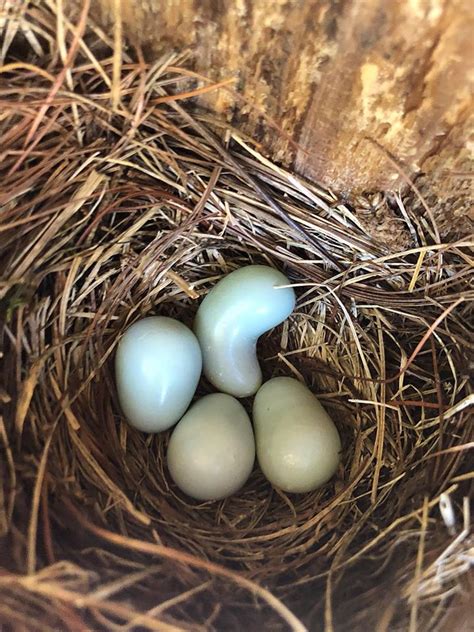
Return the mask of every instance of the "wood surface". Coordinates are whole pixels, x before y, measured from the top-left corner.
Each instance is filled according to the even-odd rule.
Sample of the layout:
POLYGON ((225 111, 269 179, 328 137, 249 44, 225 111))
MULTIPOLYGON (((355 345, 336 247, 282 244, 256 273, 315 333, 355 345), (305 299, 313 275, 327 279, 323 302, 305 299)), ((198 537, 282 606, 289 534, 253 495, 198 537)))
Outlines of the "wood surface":
POLYGON ((472 122, 474 4, 473 0, 120 0, 99 0, 101 20, 112 29, 119 5, 124 32, 132 42, 143 44, 152 54, 169 50, 192 50, 192 67, 216 81, 235 76, 242 101, 223 90, 207 95, 202 104, 220 113, 264 145, 269 156, 340 192, 398 188, 404 181, 400 168, 410 178, 423 171, 430 172, 436 185, 445 196, 459 188, 459 179, 471 170, 472 122), (262 112, 275 121, 285 134, 276 133, 263 119, 262 112))

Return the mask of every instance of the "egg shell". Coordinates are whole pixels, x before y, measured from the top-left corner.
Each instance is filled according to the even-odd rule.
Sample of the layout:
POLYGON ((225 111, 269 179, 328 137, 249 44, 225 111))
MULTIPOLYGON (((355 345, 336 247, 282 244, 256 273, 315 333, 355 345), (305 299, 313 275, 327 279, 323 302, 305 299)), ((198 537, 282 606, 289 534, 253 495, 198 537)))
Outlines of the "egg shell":
POLYGON ((266 382, 258 392, 254 400, 253 413, 258 462, 267 479, 275 486, 286 492, 300 493, 314 490, 328 481, 335 473, 340 461, 341 443, 338 431, 334 423, 318 400, 308 388, 297 380, 285 377, 277 377, 266 382))
POLYGON ((180 489, 188 495, 199 500, 215 500, 224 498, 236 492, 244 485, 252 470, 255 459, 255 441, 249 417, 241 404, 233 397, 221 392, 205 396, 194 403, 175 428, 171 436, 167 453, 168 468, 172 478, 180 489))
POLYGON ((264 333, 284 321, 293 311, 295 303, 295 295, 292 287, 277 287, 289 285, 289 281, 282 273, 268 266, 258 265, 251 265, 236 270, 220 280, 204 299, 199 308, 194 323, 194 330, 199 340, 203 355, 203 367, 205 375, 218 390, 239 397, 254 395, 262 383, 262 375, 256 352, 257 339, 264 333))
POLYGON ((150 433, 155 433, 169 428, 180 419, 188 407, 194 395, 202 370, 202 357, 199 343, 191 330, 179 321, 163 316, 153 316, 138 321, 128 328, 118 346, 115 361, 116 384, 121 408, 130 424, 139 430, 150 433))

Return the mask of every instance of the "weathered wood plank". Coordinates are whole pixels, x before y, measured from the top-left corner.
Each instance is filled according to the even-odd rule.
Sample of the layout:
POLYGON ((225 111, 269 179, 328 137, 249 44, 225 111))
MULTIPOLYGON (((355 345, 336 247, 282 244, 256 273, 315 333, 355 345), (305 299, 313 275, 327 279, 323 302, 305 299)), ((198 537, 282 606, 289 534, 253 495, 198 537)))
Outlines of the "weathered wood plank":
MULTIPOLYGON (((237 103, 229 92, 220 91, 206 97, 207 104, 234 121, 264 144, 272 157, 287 164, 293 163, 298 171, 340 191, 368 190, 398 187, 402 181, 399 173, 377 144, 393 155, 410 176, 426 168, 444 173, 464 169, 469 153, 470 114, 472 110, 474 5, 471 0, 335 0, 236 0, 228 1, 196 0, 122 0, 124 27, 130 38, 152 46, 156 50, 189 48, 194 52, 194 68, 215 80, 236 76, 240 93, 256 108, 237 103), (298 152, 286 139, 263 124, 259 111, 263 111, 302 147, 298 152)), ((103 16, 112 21, 116 0, 100 0, 103 16)))

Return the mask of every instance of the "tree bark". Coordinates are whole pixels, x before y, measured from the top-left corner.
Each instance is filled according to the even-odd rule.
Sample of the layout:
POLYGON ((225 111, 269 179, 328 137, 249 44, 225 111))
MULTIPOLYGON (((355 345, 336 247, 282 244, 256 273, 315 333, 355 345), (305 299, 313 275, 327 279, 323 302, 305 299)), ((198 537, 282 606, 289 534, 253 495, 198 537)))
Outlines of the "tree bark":
MULTIPOLYGON (((244 102, 239 102, 228 92, 222 90, 206 96, 204 103, 228 118, 263 144, 272 158, 295 167, 297 171, 341 192, 397 188, 409 177, 427 169, 439 175, 441 186, 456 186, 456 177, 448 179, 445 173, 463 173, 469 168, 473 78, 472 72, 474 11, 472 0, 231 0, 122 0, 122 19, 128 37, 158 51, 189 48, 193 51, 195 69, 216 81, 235 76, 244 102), (262 112, 275 121, 284 133, 276 133, 262 118, 262 112)), ((100 0, 103 15, 112 20, 117 0, 100 0)))

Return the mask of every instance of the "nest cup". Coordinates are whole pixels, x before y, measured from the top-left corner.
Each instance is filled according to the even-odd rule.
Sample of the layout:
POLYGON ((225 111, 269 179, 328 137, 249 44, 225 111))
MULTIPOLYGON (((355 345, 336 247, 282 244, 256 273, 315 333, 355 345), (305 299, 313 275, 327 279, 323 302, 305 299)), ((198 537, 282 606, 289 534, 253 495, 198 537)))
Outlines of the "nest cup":
MULTIPOLYGON (((267 161, 249 140, 179 97, 197 85, 175 55, 147 63, 139 52, 123 54, 121 82, 110 84, 115 52, 92 21, 61 32, 73 54, 64 74, 58 51, 57 14, 45 6, 25 14, 42 51, 31 50, 21 28, 12 40, 7 61, 30 60, 4 69, 0 131, 2 192, 1 251, 2 380, 0 533, 2 537, 0 622, 32 629, 278 630, 411 629, 441 626, 462 591, 471 536, 463 531, 463 520, 468 520, 466 454, 473 436, 466 417, 471 400, 468 379, 470 297, 468 239, 437 241, 432 217, 420 215, 410 194, 376 198, 399 234, 400 250, 391 250, 365 229, 357 207, 267 161), (258 349, 265 380, 281 374, 301 378, 320 399, 336 423, 344 445, 337 475, 319 491, 289 496, 270 486, 256 466, 243 490, 221 502, 198 503, 178 492, 167 471, 165 455, 170 432, 147 436, 129 427, 121 414, 114 385, 113 356, 121 335, 136 319, 155 314, 171 316, 191 326, 199 302, 223 275, 252 262, 271 265, 286 273, 297 293, 297 306, 288 321, 261 338, 258 349)), ((203 378, 197 396, 213 391, 203 378)), ((365 198, 364 220, 372 198, 365 198)))

